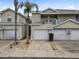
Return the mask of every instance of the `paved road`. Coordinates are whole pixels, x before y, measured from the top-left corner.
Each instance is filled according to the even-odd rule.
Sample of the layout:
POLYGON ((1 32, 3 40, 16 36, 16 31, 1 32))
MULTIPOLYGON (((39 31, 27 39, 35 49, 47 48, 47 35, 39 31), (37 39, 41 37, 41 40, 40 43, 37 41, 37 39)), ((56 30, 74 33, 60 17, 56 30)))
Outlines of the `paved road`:
POLYGON ((72 53, 78 53, 79 55, 79 41, 54 41, 57 43, 63 48, 68 51, 72 53))

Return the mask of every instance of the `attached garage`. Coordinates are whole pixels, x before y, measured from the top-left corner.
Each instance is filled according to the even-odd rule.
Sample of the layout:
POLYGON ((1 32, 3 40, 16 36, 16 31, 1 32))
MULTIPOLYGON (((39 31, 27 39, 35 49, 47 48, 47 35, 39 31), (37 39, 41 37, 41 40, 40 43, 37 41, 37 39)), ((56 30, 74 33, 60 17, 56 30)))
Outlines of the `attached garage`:
POLYGON ((54 30, 54 40, 79 40, 79 30, 75 30, 69 29, 69 33, 70 32, 68 35, 68 30, 54 30))
POLYGON ((68 20, 63 22, 59 24, 58 24, 53 27, 53 26, 50 26, 48 25, 47 28, 45 28, 46 26, 43 26, 43 27, 39 28, 39 26, 36 27, 36 30, 34 26, 33 30, 32 30, 32 38, 33 40, 49 40, 49 38, 50 36, 49 36, 49 33, 53 34, 54 35, 53 38, 54 38, 54 40, 79 40, 79 23, 77 21, 74 20, 68 20), (50 28, 50 30, 47 29, 50 28), (45 29, 43 29, 44 27, 45 29), (50 27, 51 27, 51 28, 50 27), (40 29, 41 29, 41 30, 40 29), (49 31, 49 32, 48 32, 49 31))
POLYGON ((71 30, 71 40, 79 40, 79 30, 71 30))
POLYGON ((68 20, 64 22, 55 26, 54 29, 54 40, 79 40, 79 23, 73 20, 68 20))
POLYGON ((0 39, 3 39, 3 30, 0 30, 0 39))
POLYGON ((66 38, 65 34, 65 30, 55 30, 53 31, 54 35, 54 40, 65 40, 65 36, 66 38))
POLYGON ((33 39, 36 40, 48 40, 48 30, 34 30, 33 33, 33 39))
POLYGON ((4 39, 14 39, 15 37, 15 30, 4 30, 4 39))

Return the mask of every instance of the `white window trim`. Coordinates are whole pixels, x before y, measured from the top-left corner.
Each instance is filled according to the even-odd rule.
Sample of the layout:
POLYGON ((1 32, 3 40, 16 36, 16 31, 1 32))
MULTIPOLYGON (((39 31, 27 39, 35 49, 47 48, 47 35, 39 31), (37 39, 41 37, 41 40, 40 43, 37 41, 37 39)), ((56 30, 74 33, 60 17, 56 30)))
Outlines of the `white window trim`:
POLYGON ((12 22, 12 18, 8 18, 7 18, 7 22, 11 22, 12 22), (9 19, 11 20, 9 21, 8 19, 9 19))
POLYGON ((1 21, 1 16, 0 18, 0 23, 1 21))
POLYGON ((56 21, 55 25, 56 25, 58 20, 57 19, 53 19, 56 21))
POLYGON ((57 25, 58 21, 56 18, 56 23, 57 25))

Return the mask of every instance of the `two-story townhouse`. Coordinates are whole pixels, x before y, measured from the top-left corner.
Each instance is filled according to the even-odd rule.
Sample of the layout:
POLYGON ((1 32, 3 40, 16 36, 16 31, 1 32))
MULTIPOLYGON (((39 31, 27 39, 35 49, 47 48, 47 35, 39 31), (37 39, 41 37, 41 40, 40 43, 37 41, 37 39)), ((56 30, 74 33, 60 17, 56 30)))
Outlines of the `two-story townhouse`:
MULTIPOLYGON (((6 10, 1 11, 0 16, 0 39, 3 40, 3 39, 6 40, 11 39, 9 40, 15 39, 15 11, 10 9, 6 9, 6 10)), ((26 36, 25 33, 26 32, 25 29, 26 20, 25 22, 26 17, 19 13, 18 12, 17 19, 17 39, 19 40, 26 36)))
POLYGON ((43 11, 39 11, 37 14, 34 10, 32 13, 32 18, 31 33, 31 39, 34 40, 49 40, 49 38, 53 38, 55 40, 79 40, 79 11, 77 10, 72 10, 58 9, 53 9, 49 8, 43 11))

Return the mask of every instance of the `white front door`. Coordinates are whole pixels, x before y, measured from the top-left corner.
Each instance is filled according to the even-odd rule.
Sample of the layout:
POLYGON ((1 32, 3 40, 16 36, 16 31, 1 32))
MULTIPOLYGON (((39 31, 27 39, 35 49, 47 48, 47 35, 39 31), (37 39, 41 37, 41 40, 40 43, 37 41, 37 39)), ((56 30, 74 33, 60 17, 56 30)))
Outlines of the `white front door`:
POLYGON ((54 40, 65 40, 65 30, 54 30, 54 40))
POLYGON ((79 40, 79 30, 71 30, 71 40, 79 40))
POLYGON ((34 30, 33 35, 33 39, 36 40, 48 40, 48 31, 46 30, 34 30))
POLYGON ((4 33, 4 39, 14 39, 15 37, 15 31, 13 30, 5 30, 4 33))

